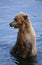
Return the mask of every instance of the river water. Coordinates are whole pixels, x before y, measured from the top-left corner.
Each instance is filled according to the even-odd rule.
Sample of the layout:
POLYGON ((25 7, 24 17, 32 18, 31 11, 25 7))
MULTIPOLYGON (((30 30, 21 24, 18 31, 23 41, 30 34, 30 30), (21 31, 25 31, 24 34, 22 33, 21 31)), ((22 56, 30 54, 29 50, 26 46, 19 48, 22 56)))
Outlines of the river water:
POLYGON ((0 65, 42 65, 42 0, 0 0, 0 65), (20 12, 23 12, 27 14, 29 14, 31 22, 33 26, 36 33, 36 38, 37 52, 37 56, 35 62, 28 62, 27 60, 23 61, 21 61, 21 62, 16 60, 16 58, 12 57, 10 53, 10 50, 15 43, 16 42, 17 34, 18 30, 10 27, 9 24, 13 19, 14 16, 20 12))

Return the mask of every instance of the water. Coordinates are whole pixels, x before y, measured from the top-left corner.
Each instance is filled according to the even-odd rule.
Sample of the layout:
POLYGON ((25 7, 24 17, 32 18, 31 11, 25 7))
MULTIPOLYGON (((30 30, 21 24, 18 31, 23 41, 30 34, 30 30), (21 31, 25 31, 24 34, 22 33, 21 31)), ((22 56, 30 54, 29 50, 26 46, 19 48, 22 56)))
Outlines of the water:
POLYGON ((42 0, 0 0, 0 65, 42 65, 42 0), (9 52, 10 52, 10 50, 15 43, 16 42, 17 34, 18 30, 10 27, 9 24, 12 20, 14 16, 18 13, 20 12, 25 12, 23 13, 29 14, 31 21, 36 33, 36 40, 37 44, 36 42, 37 48, 37 57, 35 62, 31 62, 31 63, 26 60, 24 61, 19 61, 15 59, 17 58, 12 57, 9 52))

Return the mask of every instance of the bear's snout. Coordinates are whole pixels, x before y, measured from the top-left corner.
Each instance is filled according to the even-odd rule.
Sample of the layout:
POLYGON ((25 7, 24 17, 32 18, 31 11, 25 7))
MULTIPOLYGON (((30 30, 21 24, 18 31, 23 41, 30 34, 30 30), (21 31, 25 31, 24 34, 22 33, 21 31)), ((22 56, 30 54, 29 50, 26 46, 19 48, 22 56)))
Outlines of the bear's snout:
POLYGON ((9 27, 12 27, 12 23, 8 24, 11 26, 9 27))
POLYGON ((8 25, 10 25, 10 27, 18 28, 18 24, 16 22, 12 22, 8 25))
POLYGON ((15 24, 14 21, 9 24, 11 26, 9 27, 14 27, 15 24))

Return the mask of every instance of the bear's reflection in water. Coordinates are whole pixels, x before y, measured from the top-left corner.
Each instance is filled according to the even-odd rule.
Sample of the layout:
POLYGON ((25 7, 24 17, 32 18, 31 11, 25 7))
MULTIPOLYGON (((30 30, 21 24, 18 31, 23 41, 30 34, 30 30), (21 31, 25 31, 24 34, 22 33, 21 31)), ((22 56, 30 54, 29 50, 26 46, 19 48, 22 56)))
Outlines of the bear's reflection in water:
MULTIPOLYGON (((16 64, 17 65, 35 65, 35 63, 37 63, 36 59, 37 59, 36 55, 35 57, 29 57, 25 59, 17 57, 15 62, 16 64)), ((14 60, 13 59, 13 61, 14 61, 14 60)))

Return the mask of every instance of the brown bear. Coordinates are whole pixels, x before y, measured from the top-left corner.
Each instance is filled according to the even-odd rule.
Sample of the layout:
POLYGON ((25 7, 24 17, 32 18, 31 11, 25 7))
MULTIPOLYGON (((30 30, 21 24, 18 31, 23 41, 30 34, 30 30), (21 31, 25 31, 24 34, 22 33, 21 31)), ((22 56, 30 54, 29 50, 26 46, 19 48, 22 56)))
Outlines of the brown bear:
POLYGON ((29 16, 23 13, 18 13, 20 14, 16 15, 12 22, 10 24, 11 27, 18 28, 19 29, 17 37, 17 39, 16 43, 11 50, 11 54, 21 56, 19 57, 25 58, 29 57, 36 56, 37 51, 36 48, 36 36, 34 30, 30 21, 29 16))

